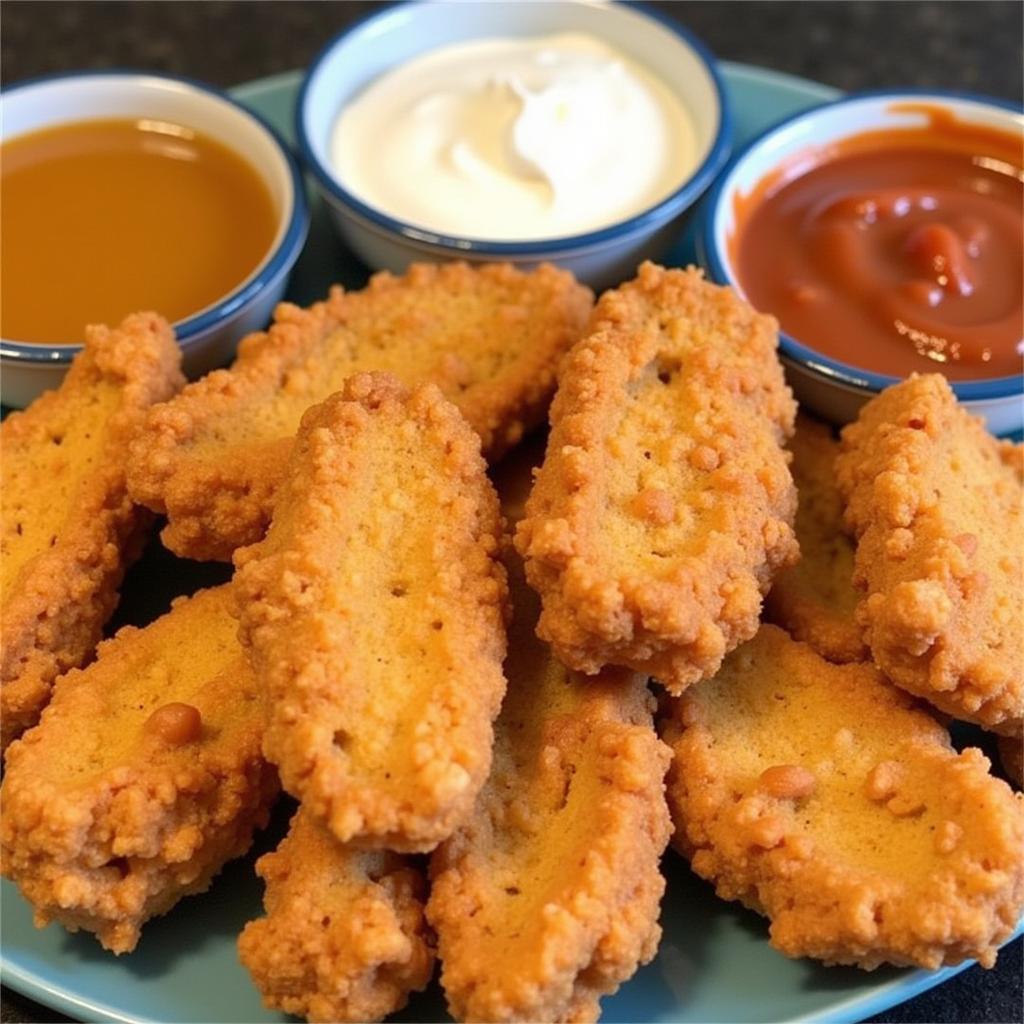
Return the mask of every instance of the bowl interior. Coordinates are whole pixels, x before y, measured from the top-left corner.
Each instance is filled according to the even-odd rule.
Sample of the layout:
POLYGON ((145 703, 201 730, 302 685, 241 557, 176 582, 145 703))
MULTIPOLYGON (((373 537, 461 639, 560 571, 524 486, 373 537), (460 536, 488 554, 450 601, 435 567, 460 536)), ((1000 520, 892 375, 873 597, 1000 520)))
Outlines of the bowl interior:
MULTIPOLYGON (((177 122, 201 132, 227 146, 246 159, 267 185, 277 214, 278 223, 274 238, 259 264, 229 294, 234 295, 248 285, 270 261, 286 236, 295 211, 295 193, 291 167, 273 135, 257 120, 225 98, 183 81, 133 73, 111 73, 56 77, 13 89, 0 97, 0 120, 3 138, 11 138, 32 131, 76 121, 109 118, 143 118, 177 122)), ((34 346, 28 351, 36 356, 46 349, 76 351, 80 346, 34 346)), ((220 305, 226 296, 204 309, 198 310, 181 323, 188 324, 220 305)), ((4 345, 18 344, 13 338, 4 345)))
MULTIPOLYGON (((701 241, 702 257, 713 279, 731 286, 743 297, 748 298, 733 266, 730 241, 736 230, 736 209, 763 178, 804 151, 827 148, 830 144, 865 131, 923 126, 929 120, 925 111, 910 109, 915 105, 946 107, 960 120, 1013 133, 1024 133, 1024 114, 983 100, 919 92, 870 94, 842 99, 799 115, 770 130, 736 158, 714 189, 701 241)), ((826 357, 787 334, 780 331, 780 348, 790 359, 835 384, 843 383, 875 393, 899 379, 870 371, 826 357)), ((997 378, 974 381, 952 381, 952 387, 961 400, 984 400, 1018 394, 1022 387, 1021 378, 997 378)), ((805 162, 795 161, 793 175, 800 174, 805 162)))
POLYGON ((702 55, 683 35, 625 4, 588 4, 569 2, 510 3, 506 2, 453 4, 428 2, 398 5, 350 30, 324 53, 309 78, 299 116, 312 154, 324 168, 330 170, 329 147, 332 128, 341 108, 365 86, 392 67, 428 50, 477 38, 508 36, 525 37, 572 31, 589 33, 606 41, 660 77, 680 97, 693 119, 699 167, 713 148, 722 118, 716 83, 702 55))
MULTIPOLYGON (((735 232, 737 201, 749 196, 764 177, 802 152, 822 148, 850 136, 871 130, 919 127, 928 123, 925 112, 899 108, 920 104, 949 107, 958 119, 1012 132, 1024 130, 1024 116, 977 100, 909 93, 856 97, 820 107, 799 116, 770 131, 739 157, 723 178, 713 200, 708 255, 714 265, 712 269, 740 293, 745 294, 732 263, 729 244, 735 232)), ((801 173, 798 165, 793 174, 801 173)))

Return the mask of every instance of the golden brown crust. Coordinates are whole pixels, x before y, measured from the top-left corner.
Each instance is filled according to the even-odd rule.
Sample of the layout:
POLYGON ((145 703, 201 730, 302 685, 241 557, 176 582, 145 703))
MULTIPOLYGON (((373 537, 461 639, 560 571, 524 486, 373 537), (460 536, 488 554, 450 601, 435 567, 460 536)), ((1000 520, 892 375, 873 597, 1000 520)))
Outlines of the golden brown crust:
POLYGON ((3 748, 37 721, 58 675, 84 663, 98 644, 103 626, 114 608, 125 567, 136 557, 152 517, 133 506, 124 483, 128 446, 150 404, 168 399, 182 384, 179 351, 170 326, 156 314, 140 313, 127 317, 119 327, 87 326, 83 350, 74 360, 60 388, 43 394, 27 410, 10 414, 0 428, 2 452, 3 585, 2 592, 2 665, 0 669, 0 744, 3 748))
POLYGON ((798 494, 795 530, 801 553, 800 563, 778 573, 765 602, 766 619, 784 628, 796 639, 807 643, 826 659, 840 663, 864 660, 867 652, 855 614, 858 596, 852 585, 854 546, 843 530, 843 503, 835 483, 834 462, 840 448, 827 425, 801 414, 797 418, 796 431, 788 446, 793 456, 791 470, 798 494))
POLYGON ((771 918, 771 943, 788 956, 804 956, 871 969, 883 963, 936 968, 972 957, 991 967, 999 944, 1011 934, 1024 907, 1024 801, 988 773, 989 763, 976 748, 956 754, 945 729, 867 664, 832 665, 775 627, 765 625, 754 639, 731 655, 715 679, 700 684, 671 705, 662 733, 675 752, 669 779, 669 801, 676 824, 675 844, 724 899, 736 899, 771 918))
POLYGON ((1024 448, 996 440, 958 404, 944 376, 915 376, 883 392, 863 408, 858 421, 845 429, 836 469, 839 486, 847 501, 846 522, 858 537, 854 583, 865 593, 857 612, 876 663, 891 681, 949 714, 1011 736, 1019 733, 1024 715, 1024 629, 1021 618, 1024 583, 1024 494, 1021 483, 1024 448))
POLYGON ((546 457, 516 533, 516 546, 526 561, 528 579, 544 600, 538 632, 569 667, 592 674, 610 662, 652 674, 673 692, 715 671, 725 653, 756 631, 763 597, 775 572, 798 557, 792 527, 796 496, 781 444, 792 431, 795 407, 776 357, 776 323, 756 313, 729 290, 706 283, 695 269, 666 271, 647 262, 635 280, 603 295, 594 311, 589 334, 573 348, 560 375, 546 457))
POLYGON ((426 914, 438 935, 443 984, 452 1014, 459 1020, 596 1021, 600 1001, 655 955, 661 932, 657 922, 664 882, 658 865, 670 833, 663 781, 669 755, 652 730, 650 695, 643 677, 612 667, 591 681, 569 673, 532 634, 537 612, 535 598, 521 581, 516 590, 516 620, 508 660, 509 688, 496 731, 494 768, 469 821, 434 853, 431 863, 432 890, 426 914))
POLYGON ((39 724, 10 747, 2 790, 3 811, 0 828, 4 872, 34 907, 38 926, 55 919, 72 931, 89 930, 115 954, 133 950, 145 921, 170 909, 183 896, 203 891, 224 863, 248 850, 254 829, 263 825, 277 786, 275 774, 260 755, 262 722, 256 685, 237 643, 227 586, 178 601, 169 613, 142 630, 127 627, 99 646, 96 661, 61 678, 39 724), (183 704, 199 713, 199 735, 154 728, 157 710, 183 704))
POLYGON ((306 310, 282 303, 269 331, 244 338, 234 365, 187 387, 179 398, 153 411, 133 455, 129 481, 135 499, 170 518, 163 539, 172 551, 191 558, 227 560, 237 547, 258 541, 267 528, 292 441, 304 410, 339 390, 347 377, 359 371, 387 370, 410 384, 435 382, 480 435, 486 457, 495 459, 544 417, 560 359, 583 330, 593 295, 566 272, 545 264, 529 274, 505 264, 476 267, 454 263, 440 266, 414 264, 403 277, 377 273, 364 291, 348 293, 334 287, 328 299, 306 310))
POLYGON ((502 528, 497 498, 487 478, 477 436, 433 384, 410 391, 388 374, 360 374, 348 380, 342 392, 305 414, 266 541, 238 553, 236 580, 242 640, 267 696, 265 753, 280 768, 283 785, 343 841, 404 851, 430 850, 466 816, 489 770, 493 722, 503 695, 505 576, 497 557, 502 528))
POLYGON ((268 1008, 302 1016, 313 1022, 378 1021, 407 1004, 409 993, 423 989, 432 975, 434 956, 422 906, 425 887, 422 875, 399 855, 386 851, 360 851, 338 843, 322 825, 300 807, 293 818, 290 831, 276 851, 259 859, 256 870, 266 883, 265 916, 247 924, 238 941, 239 954, 268 1008))

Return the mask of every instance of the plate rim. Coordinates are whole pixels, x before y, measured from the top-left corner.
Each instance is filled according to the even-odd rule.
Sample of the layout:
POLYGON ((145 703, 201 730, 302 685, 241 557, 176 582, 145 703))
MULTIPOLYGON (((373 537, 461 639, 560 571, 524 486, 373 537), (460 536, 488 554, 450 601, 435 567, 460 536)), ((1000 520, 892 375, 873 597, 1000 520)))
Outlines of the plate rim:
MULTIPOLYGON (((976 964, 976 960, 966 960, 958 964, 932 971, 921 969, 905 969, 903 973, 869 990, 852 995, 829 1006, 824 1010, 814 1010, 789 1018, 778 1024, 854 1024, 916 997, 948 981, 976 964)), ((73 990, 58 986, 30 968, 11 962, 0 945, 0 981, 14 991, 47 1007, 84 1021, 96 1021, 105 1024, 163 1024, 160 1018, 145 1015, 127 1014, 104 1002, 75 994, 73 990)), ((1024 935, 1024 917, 1001 946, 1000 950, 1024 935)))
POLYGON ((112 1024, 160 1024, 155 1018, 136 1015, 127 1015, 104 1003, 74 994, 72 990, 58 986, 29 969, 19 965, 12 965, 6 955, 0 951, 0 981, 14 991, 48 1008, 82 1021, 97 1021, 112 1024))

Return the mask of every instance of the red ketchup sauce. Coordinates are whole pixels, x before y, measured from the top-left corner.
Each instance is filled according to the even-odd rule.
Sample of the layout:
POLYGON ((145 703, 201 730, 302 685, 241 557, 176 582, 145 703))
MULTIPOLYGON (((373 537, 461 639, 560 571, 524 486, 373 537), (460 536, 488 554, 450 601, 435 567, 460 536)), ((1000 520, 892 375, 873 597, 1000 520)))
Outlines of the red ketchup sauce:
POLYGON ((1010 376, 1021 372, 1024 349, 1024 138, 959 121, 949 111, 928 104, 903 103, 889 109, 927 114, 927 124, 919 128, 875 130, 797 155, 734 202, 736 231, 729 241, 731 259, 745 293, 755 307, 774 314, 787 334, 810 348, 855 367, 895 376, 938 371, 956 380, 1010 376))

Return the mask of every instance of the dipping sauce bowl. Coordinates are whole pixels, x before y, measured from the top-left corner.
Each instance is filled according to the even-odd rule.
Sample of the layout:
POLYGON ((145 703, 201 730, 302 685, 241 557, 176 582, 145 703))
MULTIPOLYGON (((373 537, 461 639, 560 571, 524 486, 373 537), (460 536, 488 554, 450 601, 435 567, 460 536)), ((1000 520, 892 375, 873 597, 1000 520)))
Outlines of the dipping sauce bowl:
MULTIPOLYGON (((60 131, 61 126, 94 127, 117 139, 119 126, 152 130, 153 144, 174 149, 173 133, 181 133, 178 156, 183 163, 200 158, 190 140, 208 139, 208 149, 220 152, 219 174, 229 167, 252 179, 250 192, 261 197, 265 225, 253 243, 256 247, 195 309, 166 310, 182 349, 185 373, 193 378, 229 361, 239 338, 266 325, 277 302, 282 298, 291 270, 305 242, 309 219, 298 165, 276 133, 258 117, 219 91, 198 83, 168 76, 126 72, 86 72, 48 77, 10 86, 0 96, 1 140, 24 165, 19 171, 26 179, 35 169, 30 158, 34 139, 43 140, 48 160, 78 133, 60 131)), ((3 405, 22 408, 44 390, 57 386, 80 345, 64 337, 48 343, 45 331, 30 338, 4 337, 0 342, 3 405)), ((170 274, 197 261, 203 242, 201 231, 171 247, 156 228, 154 237, 132 237, 128 247, 150 247, 170 274)), ((69 237, 62 242, 82 248, 90 274, 103 265, 103 251, 125 253, 113 216, 107 234, 105 219, 92 239, 69 237)), ((83 313, 87 321, 115 320, 144 307, 160 313, 160 290, 134 287, 120 281, 106 282, 116 295, 123 284, 128 308, 99 315, 83 313)), ((175 217, 174 189, 168 188, 148 202, 170 221, 175 217)), ((28 282, 60 303, 65 280, 28 282)), ((118 189, 142 186, 141 182, 111 182, 116 205, 118 189)), ((19 254, 5 249, 3 258, 8 267, 18 262, 19 254)), ((102 175, 102 165, 91 165, 94 178, 102 175)), ((221 248, 231 241, 221 226, 221 248)), ((88 291, 79 299, 88 310, 88 291)), ((172 159, 164 172, 174 176, 172 159)), ((46 244, 62 246, 59 236, 46 244)), ((248 216, 241 208, 235 216, 248 216)), ((129 218, 125 229, 135 226, 129 218)))
MULTIPOLYGON (((499 2, 462 4, 411 2, 383 8, 331 40, 306 74, 296 110, 296 133, 302 158, 313 175, 341 237, 369 267, 401 271, 413 260, 511 261, 527 268, 545 260, 560 264, 597 289, 631 276, 643 258, 657 258, 679 237, 684 217, 727 160, 732 122, 716 64, 703 45, 674 21, 629 4, 564 2, 526 3, 499 2), (554 38, 569 35, 588 37, 612 48, 635 69, 654 77, 687 114, 693 137, 693 161, 679 179, 647 206, 623 217, 555 237, 539 230, 531 237, 485 237, 464 230, 448 231, 408 219, 365 200, 338 170, 336 128, 343 113, 383 76, 409 62, 457 44, 554 38)), ((548 136, 554 150, 561 146, 569 164, 579 155, 567 141, 579 120, 570 87, 565 110, 566 132, 551 131, 548 136)), ((527 104, 537 100, 541 105, 553 99, 497 75, 476 85, 485 100, 487 89, 510 89, 527 104)), ((604 144, 614 132, 614 117, 603 123, 596 113, 591 122, 594 137, 604 144)), ((420 104, 424 116, 430 115, 434 98, 442 106, 451 94, 442 91, 420 104)), ((452 159, 474 161, 478 153, 454 153, 452 159)), ((629 153, 620 149, 614 159, 629 162, 629 153)), ((427 204, 429 183, 421 182, 427 204)), ((575 94, 585 106, 588 96, 575 94)))
POLYGON ((780 318, 780 353, 799 400, 837 425, 850 421, 872 395, 914 372, 943 372, 960 400, 997 434, 1020 430, 1024 421, 1022 370, 1024 324, 1024 114, 995 100, 931 92, 879 92, 853 95, 796 116, 768 131, 735 158, 709 196, 698 243, 701 259, 715 280, 731 285, 758 308, 780 318))

